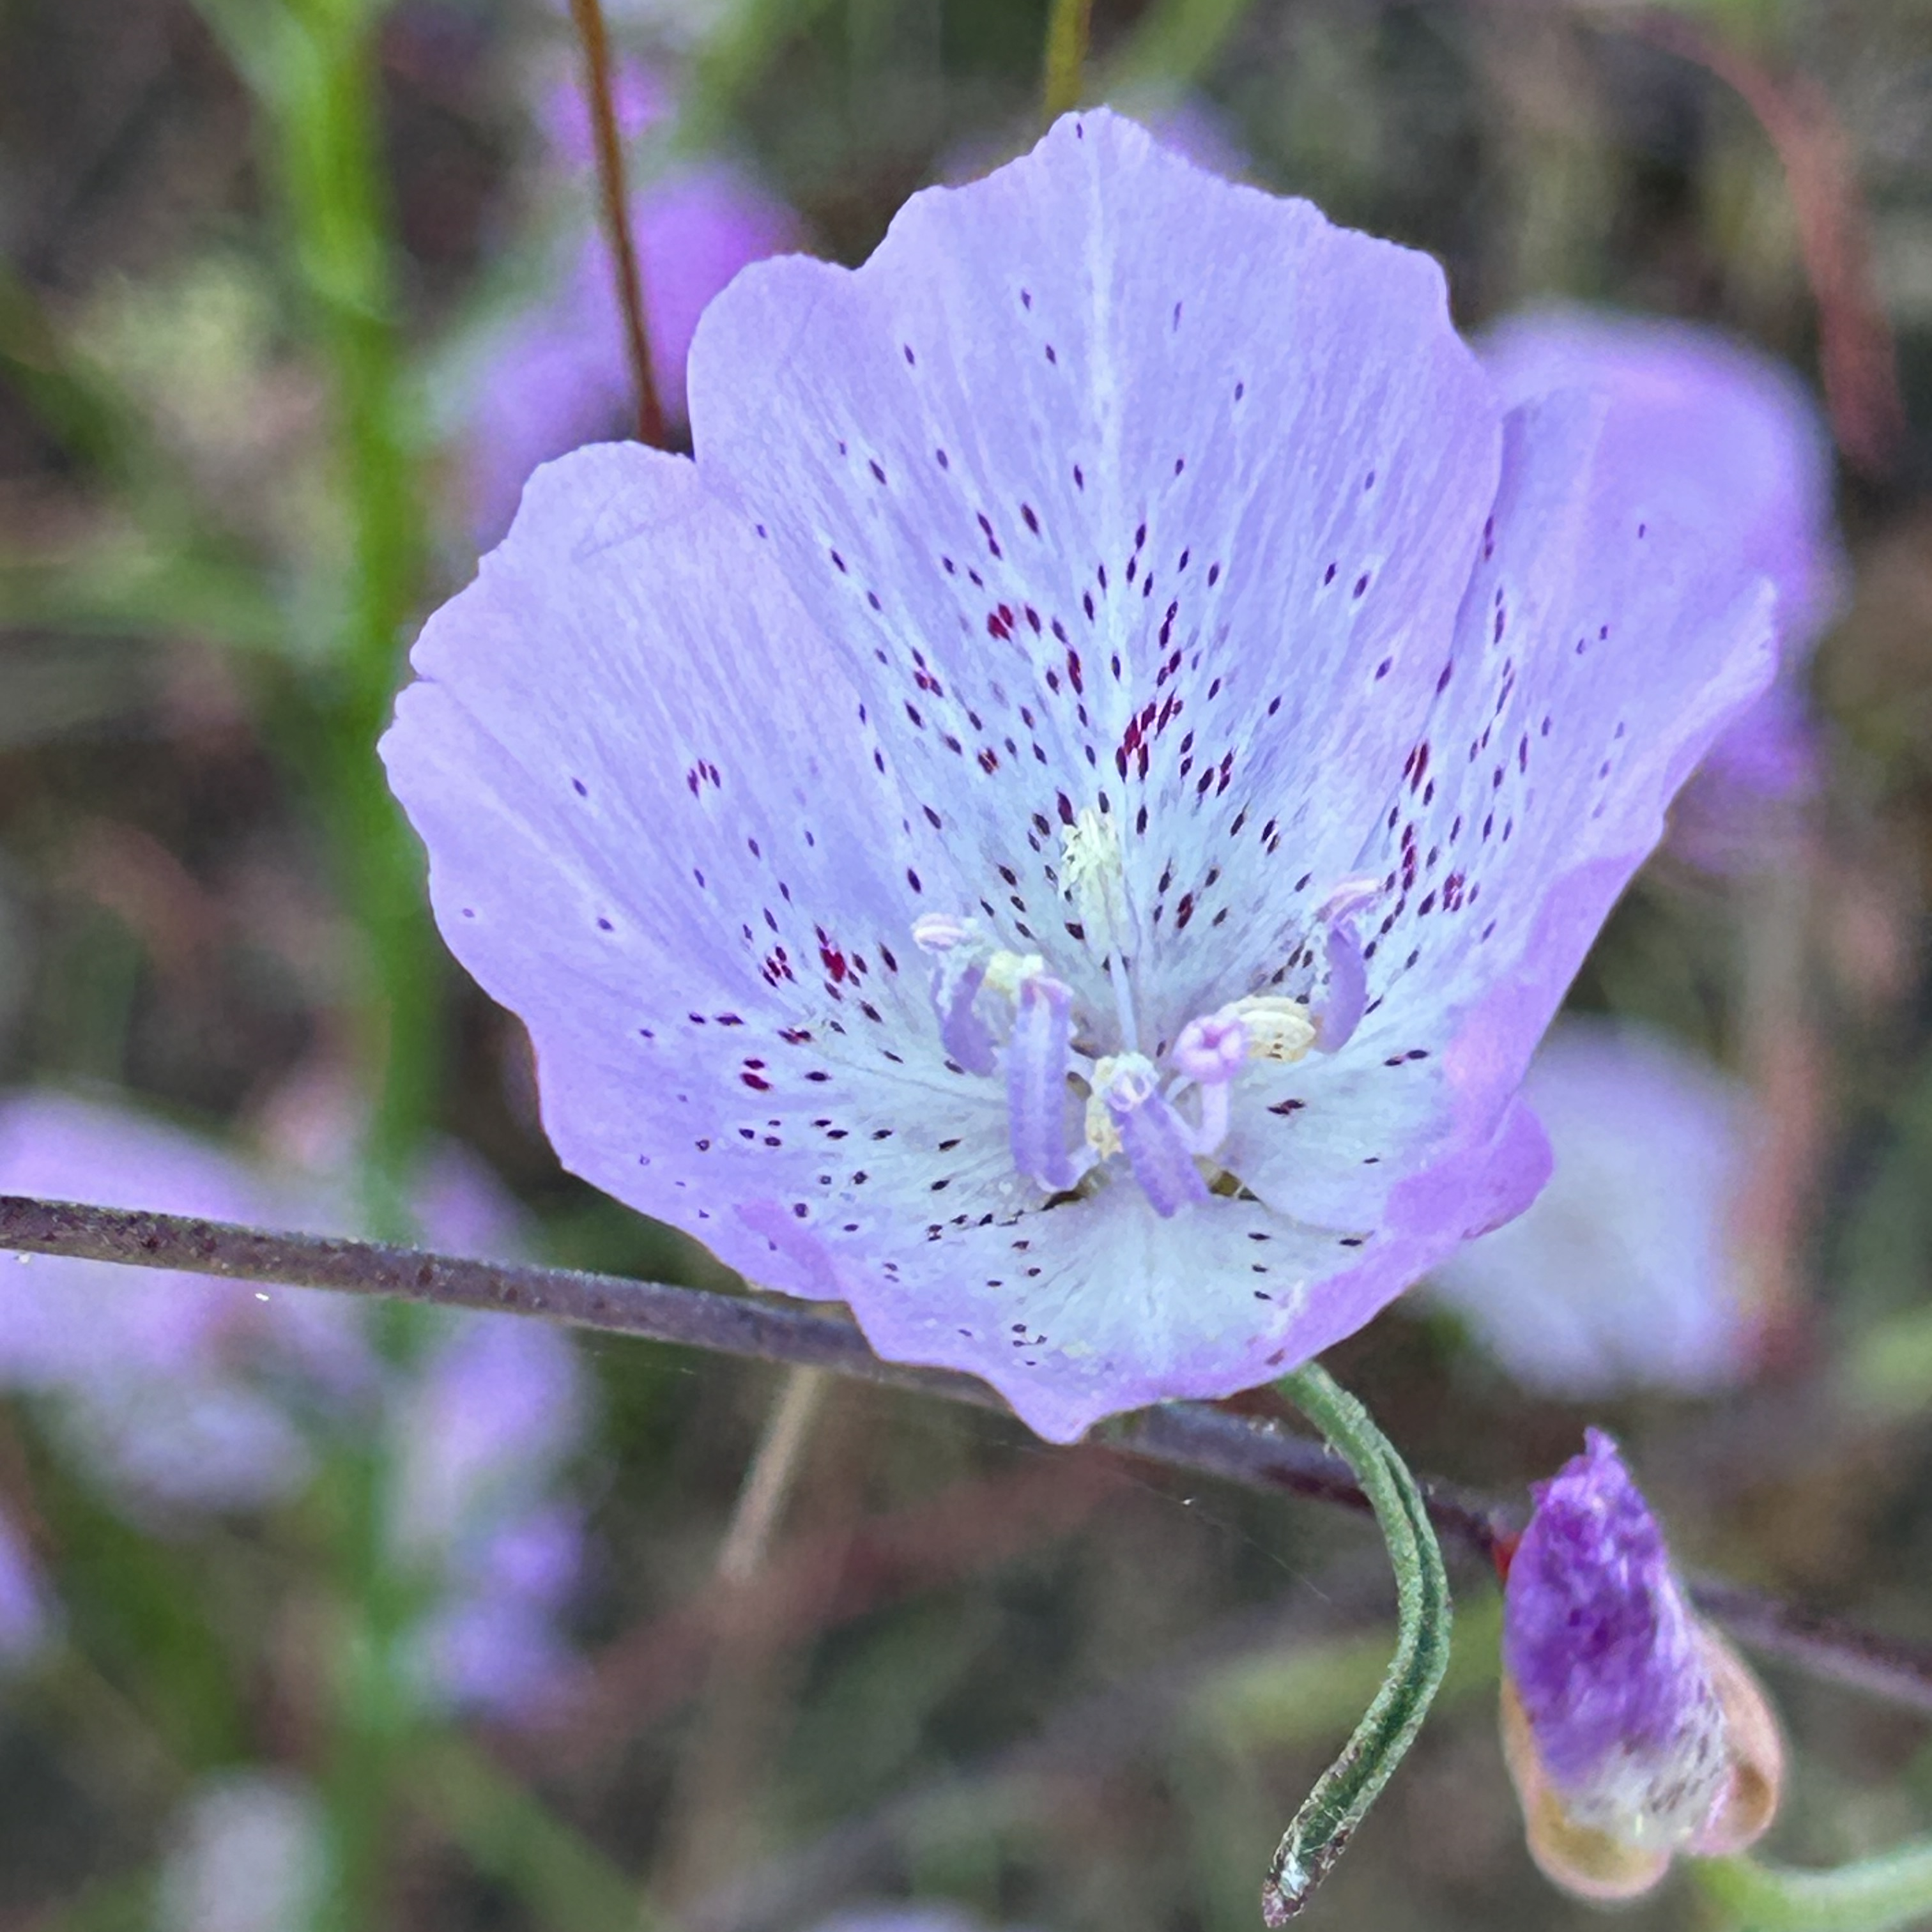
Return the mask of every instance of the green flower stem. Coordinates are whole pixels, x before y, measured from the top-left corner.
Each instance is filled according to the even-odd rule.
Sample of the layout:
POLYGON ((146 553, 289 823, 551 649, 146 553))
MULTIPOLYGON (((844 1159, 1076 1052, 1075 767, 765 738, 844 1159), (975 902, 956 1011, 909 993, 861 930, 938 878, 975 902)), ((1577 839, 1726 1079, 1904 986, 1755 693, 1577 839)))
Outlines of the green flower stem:
MULTIPOLYGON (((380 146, 378 34, 383 0, 200 0, 202 9, 250 88, 265 137, 308 326, 326 369, 346 549, 331 594, 328 650, 304 674, 272 730, 314 794, 342 896, 362 942, 352 1002, 356 1046, 369 1110, 360 1154, 364 1215, 373 1232, 407 1235, 409 1175, 437 1094, 440 1066, 440 956, 423 902, 418 853, 386 788, 374 751, 398 681, 403 638, 426 584, 428 550, 424 494, 406 398, 393 236, 380 146)), ((416 1594, 393 1559, 379 1450, 346 1459, 333 1538, 340 1617, 328 1668, 332 1725, 320 1779, 331 1840, 328 1883, 315 1918, 316 1932, 359 1932, 382 1922, 398 1809, 421 1718, 401 1655, 416 1594)))
POLYGON ((1746 1856, 1690 1862, 1701 1886, 1748 1932, 1903 1932, 1905 1928, 1932 1922, 1932 1840, 1918 1840, 1886 1853, 1828 1870, 1802 1870, 1763 1864, 1746 1856))
POLYGON ((651 1932, 662 1922, 649 1906, 640 1910, 635 1889, 626 1875, 549 1810, 514 1777, 459 1736, 449 1734, 434 1740, 418 1752, 412 1762, 412 1778, 424 1802, 478 1869, 515 1892, 538 1923, 578 1932, 651 1932))
POLYGON ((1406 1465, 1358 1400, 1312 1362, 1280 1380, 1279 1390, 1318 1426, 1331 1448, 1348 1463, 1368 1498, 1386 1542, 1396 1583, 1398 1627, 1396 1649, 1378 1693, 1336 1761, 1324 1772, 1284 1834, 1262 1891, 1264 1924, 1279 1928, 1303 1909, 1413 1742, 1448 1668, 1450 1651, 1451 1612, 1445 1568, 1422 1496, 1406 1465))
POLYGON ((1042 100, 1043 117, 1048 124, 1079 104, 1090 37, 1092 0, 1052 0, 1045 52, 1042 100))
POLYGON ((201 0, 201 6, 251 88, 268 133, 293 254, 314 333, 328 367, 349 542, 332 652, 309 693, 322 725, 304 773, 319 792, 344 897, 358 922, 365 955, 356 1011, 356 1042, 372 1106, 363 1151, 364 1203, 374 1232, 407 1234, 406 1173, 436 1099, 441 1063, 442 961, 422 898, 419 855, 384 784, 374 752, 398 682, 403 637, 426 583, 428 546, 424 490, 406 407, 391 214, 384 186, 376 117, 380 0, 201 0))
POLYGON ((1097 76, 1093 96, 1140 109, 1178 100, 1226 45, 1254 0, 1157 0, 1147 8, 1097 76))

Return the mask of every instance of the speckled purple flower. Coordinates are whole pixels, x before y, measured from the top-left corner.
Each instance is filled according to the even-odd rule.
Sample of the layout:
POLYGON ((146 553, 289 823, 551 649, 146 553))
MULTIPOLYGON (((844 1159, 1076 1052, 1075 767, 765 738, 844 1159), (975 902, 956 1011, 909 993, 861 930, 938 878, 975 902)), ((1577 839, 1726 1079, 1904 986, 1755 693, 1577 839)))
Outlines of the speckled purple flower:
POLYGON ((747 270, 707 312, 691 362, 695 463, 631 447, 592 448, 538 473, 508 540, 424 631, 385 752, 394 785, 428 845, 437 916, 458 956, 532 1030, 550 1134, 568 1166, 779 1290, 848 1300, 883 1353, 984 1375, 1042 1434, 1064 1440, 1112 1411, 1252 1385, 1348 1334, 1462 1240, 1520 1210, 1545 1177, 1547 1148, 1516 1094, 1532 1049, 1611 902, 1658 836, 1671 793, 1771 671, 1767 593, 1641 466, 1604 458, 1594 404, 1561 396, 1508 416, 1450 324, 1434 264, 1197 170, 1101 112, 1061 121, 1032 155, 965 189, 916 195, 860 271, 792 257, 747 270))
POLYGON ((1673 1570, 1660 1528, 1609 1437, 1592 1430, 1583 1453, 1535 1490, 1536 1509, 1508 1566, 1503 1634, 1504 1742, 1529 1823, 1532 1850, 1557 1882, 1590 1897, 1630 1896, 1654 1883, 1678 1849, 1711 1853, 1738 1850, 1766 1828, 1775 1805, 1782 1755, 1776 1724, 1744 1666, 1693 1614, 1673 1570))
POLYGON ((1749 1371, 1756 1338, 1748 1268, 1736 1223, 1756 1123, 1748 1094, 1702 1058, 1649 1031, 1595 1018, 1560 1022, 1540 1048, 1523 1090, 1550 1137, 1555 1162, 1550 1184, 1520 1217, 1459 1250, 1432 1276, 1437 1298, 1456 1310, 1510 1373, 1527 1386, 1573 1398, 1640 1386, 1702 1391, 1737 1381, 1749 1371))
POLYGON ((1609 404, 1605 441, 1614 461, 1648 466, 1658 492, 1679 496, 1686 514, 1725 545, 1724 561, 1766 575, 1777 588, 1781 675, 1760 700, 1720 736, 1673 813, 1672 848, 1706 868, 1720 872, 1766 859, 1790 820, 1790 808, 1815 785, 1821 752, 1803 680, 1813 648, 1837 610, 1844 574, 1832 517, 1833 467, 1829 435, 1816 402, 1790 368, 1710 327, 1556 305, 1525 313, 1492 328, 1478 346, 1505 404, 1520 404, 1562 386, 1594 388, 1609 404))

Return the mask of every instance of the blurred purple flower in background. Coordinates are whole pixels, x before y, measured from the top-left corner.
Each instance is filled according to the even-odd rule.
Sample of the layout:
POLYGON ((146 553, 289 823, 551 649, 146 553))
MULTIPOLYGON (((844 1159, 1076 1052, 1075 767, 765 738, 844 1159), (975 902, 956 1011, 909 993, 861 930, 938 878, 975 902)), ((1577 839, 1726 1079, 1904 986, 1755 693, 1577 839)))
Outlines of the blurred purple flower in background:
POLYGON ((392 1535, 402 1561, 440 1580, 442 1596, 417 1637, 418 1669, 425 1684, 440 1700, 510 1718, 527 1714, 560 1689, 571 1666, 556 1620, 580 1570, 584 1539, 576 1514, 554 1500, 562 1466, 580 1447, 586 1420, 586 1394, 574 1348, 562 1331, 538 1322, 472 1316, 450 1326, 427 1358, 406 1398, 392 1406, 392 1535))
MULTIPOLYGON (((43 1256, 0 1273, 0 1384, 46 1398, 55 1424, 124 1503, 168 1528, 182 1512, 256 1509, 290 1498, 310 1480, 320 1454, 375 1432, 385 1443, 392 1558, 424 1581, 431 1601, 411 1642, 424 1689, 436 1702, 512 1717, 528 1714, 568 1674, 570 1654, 556 1623, 581 1569, 583 1532, 561 1480, 587 1429, 587 1396, 573 1344, 560 1330, 524 1319, 470 1316, 437 1319, 413 1365, 386 1364, 370 1341, 361 1304, 341 1296, 43 1256)), ((0 1190, 335 1232, 355 1226, 346 1186, 328 1174, 271 1175, 183 1131, 106 1102, 44 1091, 0 1102, 0 1190)), ((471 1156, 448 1148, 426 1163, 415 1204, 426 1239, 444 1251, 496 1255, 514 1252, 519 1220, 501 1188, 471 1156)), ((0 1655, 16 1599, 26 1602, 0 1559, 0 1655)))
POLYGON ((967 188, 916 195, 859 272, 795 257, 748 269, 710 309, 692 356, 695 463, 631 447, 586 450, 536 478, 508 541, 424 630, 385 752, 393 784, 428 846, 438 920, 458 956, 532 1030, 550 1134, 568 1166, 779 1290, 847 1300, 882 1353, 980 1373, 1042 1434, 1064 1440, 1114 1410, 1251 1386, 1348 1334, 1462 1241, 1518 1212, 1545 1178, 1547 1148, 1516 1093, 1532 1051, 1612 901, 1656 840, 1675 788, 1772 674, 1768 596, 1708 502, 1608 440, 1588 400, 1557 396, 1508 416, 1449 322, 1435 264, 1196 170, 1116 116, 1064 118, 1030 156, 967 188))
POLYGON ((1535 1510, 1508 1564, 1503 1636, 1504 1742, 1539 1862, 1556 1882, 1589 1897, 1630 1897, 1656 1883, 1679 1848, 1709 1855, 1740 1850, 1767 1828, 1776 1805, 1783 1762, 1778 1729, 1750 1673, 1724 1643, 1695 1618, 1674 1573, 1660 1528, 1607 1435, 1591 1430, 1586 1450, 1535 1490, 1535 1510))
POLYGON ((814 1932, 983 1932, 984 1922, 963 1906, 942 1898, 921 1898, 856 1905, 819 1922, 814 1932))
POLYGON ((290 1774, 251 1770, 224 1773, 205 1779, 194 1790, 176 1821, 172 1845, 163 1864, 154 1905, 160 1932, 308 1932, 322 1904, 328 1856, 322 1806, 310 1786, 290 1774))
MULTIPOLYGON (((341 1393, 370 1384, 374 1360, 361 1335, 359 1312, 338 1297, 171 1273, 128 1270, 105 1264, 44 1257, 0 1274, 0 1385, 59 1399, 53 1411, 61 1427, 92 1466, 123 1492, 160 1504, 204 1509, 257 1508, 290 1493, 308 1478, 314 1460, 302 1429, 273 1387, 278 1378, 309 1385, 326 1366, 327 1385, 341 1393)), ((190 1133, 116 1106, 49 1090, 20 1094, 0 1102, 0 1186, 9 1191, 270 1225, 298 1219, 292 1192, 190 1133)))
POLYGON ((1846 572, 1832 519, 1833 460, 1828 430, 1811 394, 1788 367, 1711 327, 1553 305, 1526 312, 1490 329, 1478 345, 1506 404, 1520 404, 1568 386, 1591 387, 1607 399, 1605 444, 1612 462, 1645 467, 1660 498, 1677 494, 1684 515, 1724 542, 1722 562, 1768 577, 1777 588, 1781 675, 1720 737, 1672 812, 1672 848, 1709 871, 1762 863, 1780 847, 1792 823, 1790 808, 1815 787, 1822 755, 1804 684, 1811 652, 1838 610, 1846 572))
POLYGON ((1562 1021, 1540 1048, 1523 1089, 1550 1139, 1554 1169, 1546 1188, 1520 1217, 1451 1255, 1432 1277, 1436 1298, 1456 1310, 1486 1348, 1526 1387, 1574 1399, 1644 1386, 1695 1391, 1722 1387, 1748 1373, 1756 1339, 1751 1286, 1736 1224, 1757 1126, 1749 1094, 1706 1060, 1656 1034, 1598 1018, 1562 1021))
POLYGON ((50 1589, 22 1531, 8 1514, 0 1510, 0 1673, 16 1669, 33 1659, 52 1634, 58 1623, 50 1589))
MULTIPOLYGON (((556 153, 577 174, 584 219, 556 244, 565 259, 537 300, 494 327, 469 355, 456 407, 465 422, 466 472, 472 530, 482 548, 498 541, 509 525, 526 480, 539 465, 584 444, 628 432, 634 420, 632 379, 607 242, 596 220, 590 125, 579 87, 566 84, 550 93, 544 122, 556 153)), ((798 245, 799 226, 792 213, 726 162, 679 165, 632 195, 629 209, 644 296, 652 370, 669 423, 685 422, 686 359, 704 308, 746 264, 798 245)), ((632 139, 668 110, 662 85, 634 62, 622 64, 616 80, 620 128, 632 139)))

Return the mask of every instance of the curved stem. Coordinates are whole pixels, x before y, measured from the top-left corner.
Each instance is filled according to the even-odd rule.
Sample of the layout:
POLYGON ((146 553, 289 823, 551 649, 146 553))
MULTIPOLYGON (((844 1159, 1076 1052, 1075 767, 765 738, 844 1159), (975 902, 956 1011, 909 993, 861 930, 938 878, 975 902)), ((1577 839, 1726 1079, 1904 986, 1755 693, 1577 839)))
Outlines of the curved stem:
POLYGON ((1451 1608, 1443 1558, 1421 1493, 1403 1462, 1358 1400, 1312 1362, 1282 1378, 1276 1386, 1320 1428, 1330 1447, 1350 1465, 1370 1503, 1388 1549, 1397 1588, 1398 1633, 1396 1651, 1379 1691, 1335 1762, 1323 1773, 1282 1838, 1262 1892, 1262 1918, 1270 1928, 1282 1925, 1304 1906, 1413 1742, 1444 1674, 1450 1652, 1451 1608))
POLYGON ((1896 1932, 1932 1919, 1932 1840, 1922 1839, 1880 1856, 1826 1870, 1802 1870, 1762 1864, 1746 1856, 1691 1862, 1702 1887, 1749 1932, 1896 1932))

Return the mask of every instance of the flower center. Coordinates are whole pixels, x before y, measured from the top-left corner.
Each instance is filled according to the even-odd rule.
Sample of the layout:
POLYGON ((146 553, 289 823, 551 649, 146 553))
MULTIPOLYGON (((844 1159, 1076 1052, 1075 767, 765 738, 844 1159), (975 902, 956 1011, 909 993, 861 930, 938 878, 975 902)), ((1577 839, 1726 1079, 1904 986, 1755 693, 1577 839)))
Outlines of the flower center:
MULTIPOLYGON (((972 918, 933 913, 916 921, 912 937, 931 962, 931 990, 946 1053, 966 1072, 1005 1078, 1010 1148, 1017 1168, 1050 1194, 1102 1185, 1122 1162, 1162 1216, 1208 1201, 1223 1173, 1212 1160, 1228 1134, 1232 1085, 1251 1060, 1292 1063, 1331 1042, 1333 1030, 1301 1000, 1270 994, 1244 997, 1187 1022, 1161 1065, 1138 1049, 1130 986, 1118 944, 1107 948, 1120 1050, 1087 1052, 1071 986, 1050 971, 1042 956, 994 946, 972 918)), ((1090 934, 1102 918, 1111 939, 1123 935, 1130 917, 1117 860, 1108 870, 1104 820, 1092 814, 1068 832, 1069 865, 1082 866, 1071 889, 1090 934)), ((1331 974, 1342 982, 1343 1006, 1360 1004, 1348 974, 1331 974)))

